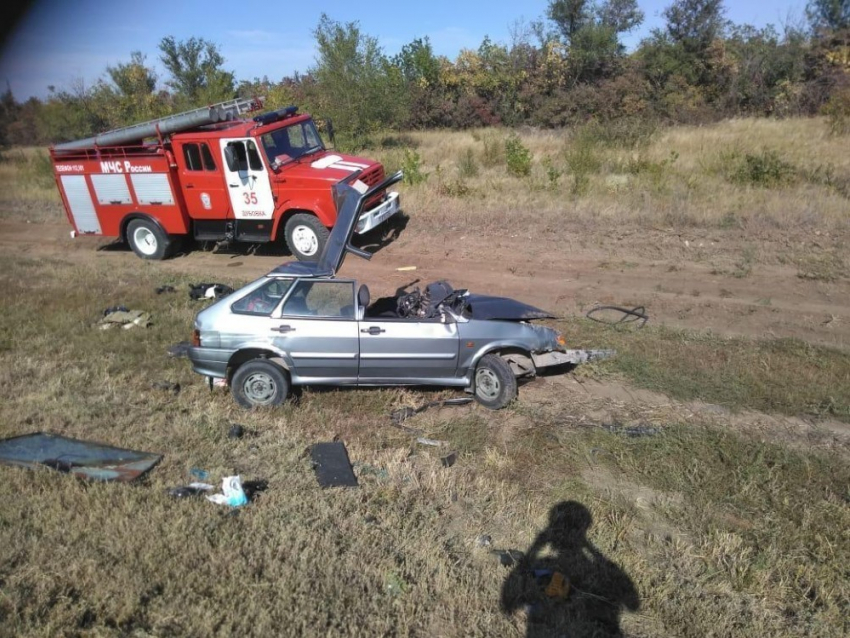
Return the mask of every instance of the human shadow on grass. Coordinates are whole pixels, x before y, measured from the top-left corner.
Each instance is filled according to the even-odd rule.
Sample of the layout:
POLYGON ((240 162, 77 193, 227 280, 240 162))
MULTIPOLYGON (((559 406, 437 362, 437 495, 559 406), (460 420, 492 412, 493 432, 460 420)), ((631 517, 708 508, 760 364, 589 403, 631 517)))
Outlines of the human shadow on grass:
POLYGON ((639 597, 632 581, 622 569, 603 555, 586 537, 593 518, 585 506, 575 501, 563 501, 550 510, 549 524, 537 537, 525 554, 518 560, 503 584, 501 602, 503 611, 509 615, 524 608, 527 616, 527 638, 535 638, 568 636, 572 638, 594 638, 623 636, 620 627, 620 613, 623 608, 634 611, 640 607, 639 597))

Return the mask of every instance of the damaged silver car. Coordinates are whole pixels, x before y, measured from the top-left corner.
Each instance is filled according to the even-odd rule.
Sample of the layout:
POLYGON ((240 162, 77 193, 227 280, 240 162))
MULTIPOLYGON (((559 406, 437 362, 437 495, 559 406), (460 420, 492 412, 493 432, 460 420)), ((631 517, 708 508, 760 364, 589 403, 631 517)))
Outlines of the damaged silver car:
POLYGON ((309 385, 354 386, 383 386, 406 385, 451 386, 472 391, 478 402, 491 409, 501 409, 517 396, 517 378, 534 375, 540 368, 579 363, 609 355, 609 351, 569 350, 564 336, 550 328, 533 324, 533 320, 553 317, 549 313, 514 300, 480 295, 454 289, 444 280, 414 290, 400 289, 395 295, 372 301, 367 285, 337 275, 347 252, 369 259, 372 255, 350 244, 361 209, 371 195, 401 180, 401 171, 363 194, 343 182, 335 187, 339 216, 318 262, 289 262, 220 300, 196 315, 190 358, 194 371, 211 379, 226 379, 235 400, 244 407, 275 406, 286 400, 292 386, 309 385))

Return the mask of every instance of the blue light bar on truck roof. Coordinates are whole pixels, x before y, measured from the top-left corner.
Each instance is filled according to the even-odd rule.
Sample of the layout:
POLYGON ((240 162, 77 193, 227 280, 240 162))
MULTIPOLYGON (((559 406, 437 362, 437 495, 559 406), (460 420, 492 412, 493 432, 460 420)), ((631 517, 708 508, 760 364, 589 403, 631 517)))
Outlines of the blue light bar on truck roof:
POLYGON ((291 106, 253 117, 253 121, 261 125, 267 125, 286 118, 294 116, 297 112, 298 108, 297 106, 291 106))

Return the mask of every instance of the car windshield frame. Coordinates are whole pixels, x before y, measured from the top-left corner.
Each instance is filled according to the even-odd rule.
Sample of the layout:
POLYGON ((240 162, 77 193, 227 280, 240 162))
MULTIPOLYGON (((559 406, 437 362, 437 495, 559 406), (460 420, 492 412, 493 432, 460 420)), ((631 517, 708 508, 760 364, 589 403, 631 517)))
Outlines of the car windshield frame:
POLYGON ((300 122, 292 123, 262 134, 260 140, 265 154, 271 166, 280 166, 290 163, 317 152, 326 150, 325 146, 313 119, 307 119, 300 122), (304 144, 300 147, 293 144, 292 135, 294 131, 299 131, 304 144), (317 140, 319 144, 307 145, 311 138, 317 140), (280 162, 277 158, 284 158, 280 162))

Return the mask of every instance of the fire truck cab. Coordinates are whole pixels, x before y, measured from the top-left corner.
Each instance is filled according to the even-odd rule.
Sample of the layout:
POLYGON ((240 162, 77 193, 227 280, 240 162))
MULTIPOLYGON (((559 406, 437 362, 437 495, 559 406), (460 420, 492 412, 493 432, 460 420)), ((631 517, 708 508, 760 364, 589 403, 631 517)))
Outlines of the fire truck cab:
MULTIPOLYGON (((317 260, 336 220, 335 184, 343 182, 363 192, 384 180, 384 169, 380 162, 327 150, 310 114, 299 114, 295 106, 270 112, 248 119, 239 116, 263 108, 259 99, 239 99, 104 133, 92 138, 55 145, 50 149, 56 181, 73 231, 72 235, 100 235, 124 238, 138 256, 148 260, 168 258, 183 237, 212 241, 271 242, 283 237, 292 253, 300 260, 317 260)), ((367 203, 357 225, 357 233, 368 232, 401 210, 397 192, 378 192, 367 203)))

